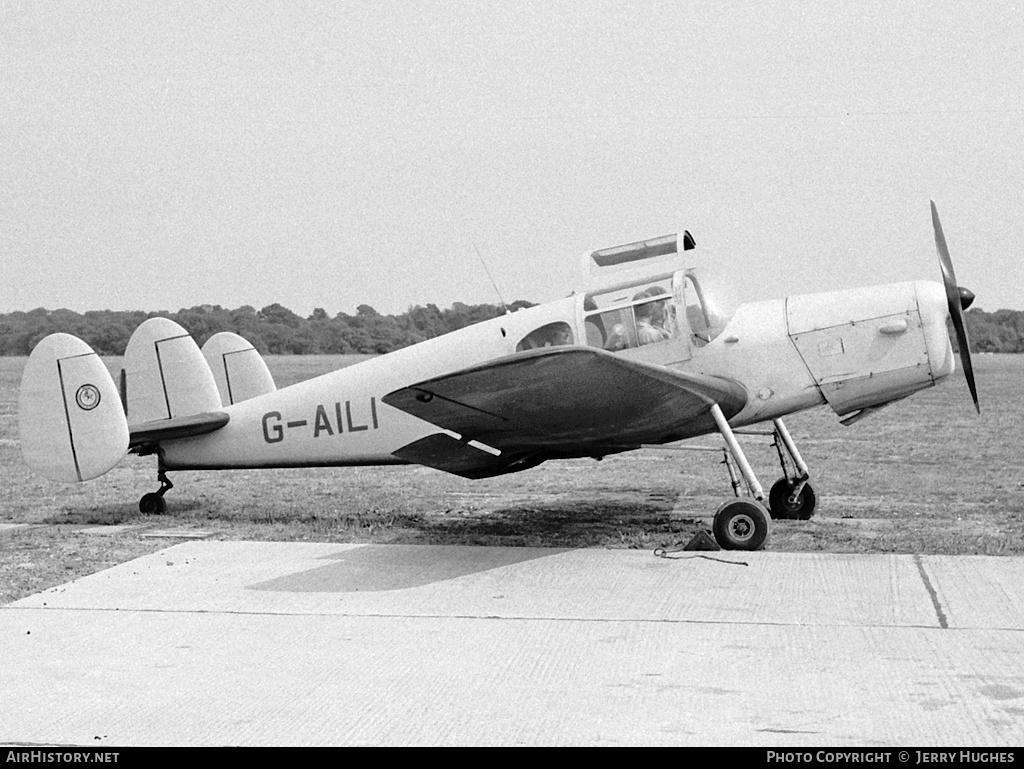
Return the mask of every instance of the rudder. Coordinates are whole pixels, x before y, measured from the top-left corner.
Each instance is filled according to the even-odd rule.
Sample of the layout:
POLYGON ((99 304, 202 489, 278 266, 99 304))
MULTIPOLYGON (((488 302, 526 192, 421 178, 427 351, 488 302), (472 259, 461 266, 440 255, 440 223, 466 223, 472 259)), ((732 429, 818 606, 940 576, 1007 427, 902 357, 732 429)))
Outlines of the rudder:
POLYGON ((19 396, 19 428, 22 456, 30 468, 53 481, 80 482, 100 476, 114 467, 127 452, 129 441, 128 426, 115 384, 102 360, 85 342, 69 334, 59 333, 46 336, 32 351, 23 373, 19 396))
POLYGON ((232 405, 276 390, 276 384, 263 358, 250 342, 232 332, 220 332, 210 337, 202 347, 202 353, 213 374, 224 406, 232 405))

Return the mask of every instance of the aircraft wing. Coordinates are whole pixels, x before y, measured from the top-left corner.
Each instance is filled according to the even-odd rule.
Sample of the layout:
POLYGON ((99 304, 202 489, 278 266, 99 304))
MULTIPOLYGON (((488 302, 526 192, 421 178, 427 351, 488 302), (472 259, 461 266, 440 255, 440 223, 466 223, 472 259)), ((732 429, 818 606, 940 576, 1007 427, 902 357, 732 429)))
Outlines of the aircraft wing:
POLYGON ((553 457, 598 456, 636 448, 645 443, 666 443, 716 430, 710 407, 717 402, 728 419, 740 411, 747 402, 747 391, 733 380, 689 373, 629 360, 596 348, 568 346, 521 353, 399 389, 383 397, 384 402, 461 436, 458 440, 442 432, 414 442, 394 453, 400 458, 469 477, 480 477, 523 469, 553 457), (500 456, 466 445, 473 440, 500 451, 500 456))

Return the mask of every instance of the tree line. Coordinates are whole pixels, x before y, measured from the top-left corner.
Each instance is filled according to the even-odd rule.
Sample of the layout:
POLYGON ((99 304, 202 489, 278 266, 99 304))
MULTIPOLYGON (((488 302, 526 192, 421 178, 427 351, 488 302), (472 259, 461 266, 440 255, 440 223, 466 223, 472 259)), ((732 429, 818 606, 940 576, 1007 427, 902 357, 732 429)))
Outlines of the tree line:
POLYGON ((965 322, 972 351, 1003 353, 1024 353, 1024 311, 1018 311, 1003 309, 990 313, 972 308, 965 312, 965 322))
MULTIPOLYGON (((232 331, 248 339, 262 354, 318 354, 385 353, 504 314, 504 307, 488 304, 469 305, 457 302, 447 309, 440 309, 434 304, 412 306, 400 315, 382 315, 368 305, 359 305, 354 316, 342 312, 332 317, 319 307, 306 319, 277 303, 258 310, 248 305, 231 310, 215 305, 196 306, 173 313, 105 310, 80 313, 65 309, 51 310, 40 308, 27 312, 0 313, 0 355, 27 356, 38 341, 50 333, 65 332, 80 337, 101 355, 122 355, 134 329, 149 317, 166 316, 183 326, 201 345, 216 332, 232 331)), ((972 308, 964 314, 973 352, 1024 353, 1024 311, 1000 310, 991 313, 972 308)), ((521 299, 508 307, 513 311, 533 305, 521 299)))
MULTIPOLYGON (((51 310, 40 308, 27 312, 0 313, 0 356, 27 356, 40 339, 54 332, 70 333, 82 339, 101 355, 122 355, 133 331, 149 317, 169 317, 187 330, 201 346, 214 333, 231 331, 241 335, 263 354, 322 354, 385 353, 483 321, 503 315, 505 308, 489 304, 469 305, 457 302, 448 309, 439 309, 436 305, 414 306, 399 315, 382 315, 366 303, 357 307, 355 315, 340 313, 332 318, 320 307, 306 319, 277 303, 258 310, 249 305, 229 310, 217 305, 203 305, 171 312, 119 311, 103 310, 80 313, 65 309, 51 310)), ((531 306, 530 302, 519 300, 508 307, 512 311, 531 306)))

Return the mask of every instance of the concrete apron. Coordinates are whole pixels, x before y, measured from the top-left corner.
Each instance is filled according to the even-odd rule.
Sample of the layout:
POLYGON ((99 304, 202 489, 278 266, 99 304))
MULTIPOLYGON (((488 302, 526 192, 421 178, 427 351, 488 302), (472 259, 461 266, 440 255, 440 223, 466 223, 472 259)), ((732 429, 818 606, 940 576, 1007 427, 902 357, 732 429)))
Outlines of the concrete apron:
POLYGON ((123 745, 545 745, 1012 746, 1024 742, 1024 558, 687 552, 660 559, 647 551, 190 541, 0 607, 0 744, 123 745))

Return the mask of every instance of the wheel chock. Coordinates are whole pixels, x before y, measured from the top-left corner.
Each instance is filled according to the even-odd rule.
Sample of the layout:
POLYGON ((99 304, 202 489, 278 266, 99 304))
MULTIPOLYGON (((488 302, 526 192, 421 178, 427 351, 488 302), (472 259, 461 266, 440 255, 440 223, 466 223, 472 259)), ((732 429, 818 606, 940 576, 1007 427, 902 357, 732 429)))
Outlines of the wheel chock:
POLYGON ((718 551, 722 549, 710 533, 702 529, 697 532, 685 546, 682 550, 693 551, 718 551))

